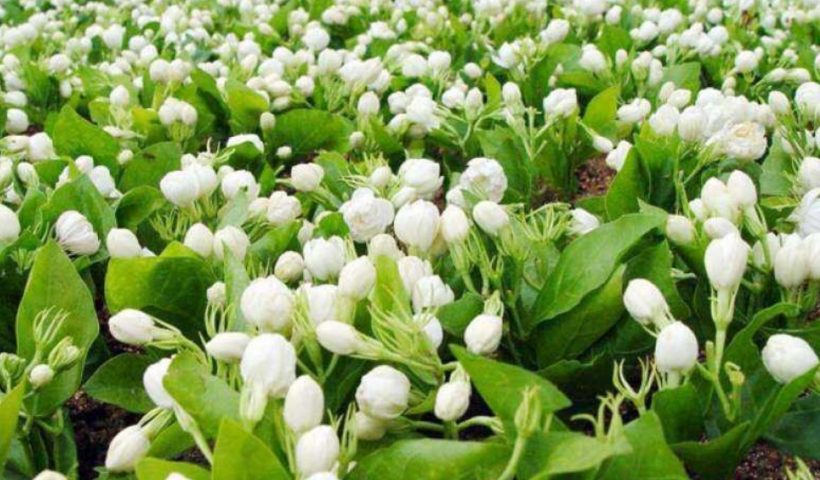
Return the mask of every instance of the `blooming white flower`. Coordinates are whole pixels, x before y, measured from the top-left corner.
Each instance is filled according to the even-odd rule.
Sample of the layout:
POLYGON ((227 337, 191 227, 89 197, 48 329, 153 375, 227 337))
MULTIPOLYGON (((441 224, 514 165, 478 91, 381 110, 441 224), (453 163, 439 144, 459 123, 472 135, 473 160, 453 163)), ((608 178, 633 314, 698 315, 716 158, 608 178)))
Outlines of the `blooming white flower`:
POLYGON ((286 328, 290 324, 295 302, 294 295, 287 286, 274 276, 254 279, 243 292, 240 298, 240 309, 245 319, 252 324, 264 331, 280 331, 286 328))
POLYGON ((294 221, 301 215, 302 209, 301 204, 297 198, 289 195, 285 192, 281 191, 276 191, 271 195, 267 204, 266 213, 266 217, 272 226, 279 226, 286 225, 294 221))
POLYGON ((428 159, 418 158, 414 158, 405 160, 400 167, 398 173, 399 179, 403 186, 412 188, 420 198, 430 199, 442 185, 444 179, 440 175, 440 167, 439 163, 428 159))
POLYGON ((92 225, 85 216, 75 210, 70 210, 63 213, 59 216, 55 225, 55 231, 58 243, 66 250, 70 253, 77 255, 92 255, 98 251, 101 243, 92 225))
POLYGON ((359 188, 353 194, 350 200, 343 204, 339 209, 350 231, 351 238, 357 242, 367 242, 377 235, 383 233, 394 220, 394 209, 392 203, 385 199, 376 197, 372 190, 365 188, 359 188))
POLYGON ((293 346, 283 337, 277 334, 262 334, 253 338, 248 344, 243 354, 240 365, 240 373, 245 384, 273 398, 281 398, 286 394, 288 389, 295 380, 296 356, 293 346))
POLYGON ((339 236, 334 236, 328 239, 318 238, 310 240, 303 246, 303 255, 306 267, 313 277, 320 280, 325 280, 336 278, 344 266, 346 257, 344 241, 339 236))
POLYGON ((419 312, 425 308, 439 307, 445 305, 454 301, 454 294, 451 288, 443 282, 443 280, 437 275, 430 275, 419 278, 415 283, 412 292, 412 300, 414 311, 419 312))
POLYGON ((506 176, 502 167, 496 160, 482 157, 471 159, 467 164, 467 168, 462 174, 459 180, 459 185, 462 189, 470 191, 476 194, 481 198, 495 202, 500 202, 504 195, 508 184, 506 176))

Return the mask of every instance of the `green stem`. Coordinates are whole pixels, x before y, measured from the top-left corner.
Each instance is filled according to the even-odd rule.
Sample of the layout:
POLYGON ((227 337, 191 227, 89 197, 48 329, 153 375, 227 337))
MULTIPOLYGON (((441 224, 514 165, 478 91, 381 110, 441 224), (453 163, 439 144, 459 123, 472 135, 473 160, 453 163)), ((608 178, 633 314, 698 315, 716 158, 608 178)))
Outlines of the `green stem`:
POLYGON ((497 480, 512 480, 515 478, 515 474, 526 444, 527 440, 524 436, 519 435, 516 439, 511 457, 502 473, 497 480))

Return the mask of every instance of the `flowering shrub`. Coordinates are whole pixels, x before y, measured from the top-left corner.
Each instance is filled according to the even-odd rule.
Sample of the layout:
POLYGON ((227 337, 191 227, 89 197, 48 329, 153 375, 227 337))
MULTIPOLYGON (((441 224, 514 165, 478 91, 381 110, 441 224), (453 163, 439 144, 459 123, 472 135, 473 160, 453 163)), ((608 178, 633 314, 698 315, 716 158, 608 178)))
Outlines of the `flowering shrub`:
MULTIPOLYGON (((603 1, 210 0, 93 2, 10 0, 0 4, 0 161, 0 307, 0 478, 49 480, 84 478, 158 480, 243 479, 360 480, 541 479, 567 475, 591 479, 725 479, 760 439, 803 459, 820 459, 820 328, 814 323, 820 280, 820 3, 811 0, 632 2, 603 1), (107 443, 104 465, 79 465, 69 404, 78 391, 133 414, 135 421, 107 443), (597 169, 614 177, 600 196, 581 191, 579 172, 597 169)), ((816 478, 799 458, 788 478, 816 478)))

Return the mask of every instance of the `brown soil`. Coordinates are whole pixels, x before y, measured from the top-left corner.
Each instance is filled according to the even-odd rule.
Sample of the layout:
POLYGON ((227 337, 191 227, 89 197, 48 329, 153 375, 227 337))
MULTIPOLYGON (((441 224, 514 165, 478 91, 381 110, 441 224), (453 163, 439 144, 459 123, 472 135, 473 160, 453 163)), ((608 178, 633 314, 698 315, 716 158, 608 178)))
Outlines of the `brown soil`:
POLYGON ((101 403, 91 398, 84 391, 79 391, 67 404, 74 428, 79 466, 79 478, 84 480, 96 478, 95 468, 104 465, 106 452, 111 439, 121 430, 139 421, 139 416, 125 411, 117 407, 101 403))
MULTIPOLYGON (((735 479, 746 479, 777 480, 786 479, 785 468, 795 469, 795 458, 778 450, 762 440, 753 447, 735 471, 735 479)), ((820 461, 808 461, 804 459, 816 478, 820 479, 820 461)))

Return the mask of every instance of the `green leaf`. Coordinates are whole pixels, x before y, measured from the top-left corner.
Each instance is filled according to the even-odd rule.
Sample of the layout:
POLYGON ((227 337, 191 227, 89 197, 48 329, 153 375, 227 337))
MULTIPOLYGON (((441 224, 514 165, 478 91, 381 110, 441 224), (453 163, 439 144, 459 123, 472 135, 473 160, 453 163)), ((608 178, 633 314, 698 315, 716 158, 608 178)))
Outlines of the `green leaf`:
POLYGON ((116 206, 116 222, 119 227, 134 230, 143 222, 152 216, 154 212, 162 208, 167 203, 163 195, 157 188, 145 185, 134 188, 125 193, 116 206))
POLYGON ((674 317, 680 319, 687 319, 690 314, 690 309, 680 296, 672 276, 672 270, 674 257, 666 241, 662 241, 655 246, 647 248, 630 260, 626 274, 628 280, 639 278, 647 279, 657 286, 664 296, 674 317))
POLYGON ((289 224, 269 229, 264 236, 252 244, 249 251, 251 256, 264 263, 270 263, 275 262, 282 253, 287 250, 300 250, 297 236, 301 226, 301 222, 291 222, 289 224))
POLYGON ((537 387, 538 395, 544 413, 554 412, 570 406, 570 400, 550 382, 536 374, 511 364, 495 361, 470 353, 462 347, 452 344, 451 350, 461 364, 468 373, 473 383, 485 401, 497 416, 506 421, 511 423, 514 419, 516 411, 521 401, 524 390, 531 387, 537 387))
POLYGON ((611 221, 629 213, 639 212, 638 200, 646 198, 647 192, 646 185, 647 181, 641 168, 641 162, 636 150, 630 150, 621 169, 616 175, 604 197, 606 214, 611 221))
MULTIPOLYGON (((49 241, 37 252, 17 315, 16 326, 18 355, 31 360, 35 353, 34 330, 35 319, 40 312, 53 308, 54 314, 65 313, 65 319, 56 331, 52 342, 44 346, 41 358, 46 358, 55 344, 65 337, 71 337, 73 343, 81 352, 81 358, 70 368, 60 373, 48 384, 39 390, 36 396, 37 400, 31 408, 36 415, 48 415, 73 395, 80 383, 86 354, 97 336, 99 328, 94 302, 87 287, 70 260, 58 245, 53 241, 49 241)), ((55 315, 48 317, 53 320, 55 315)))
POLYGON ((68 156, 73 159, 82 155, 89 155, 94 159, 95 165, 103 165, 109 168, 114 175, 120 169, 116 158, 120 150, 118 142, 110 135, 101 128, 93 124, 82 117, 72 108, 66 104, 61 110, 54 125, 52 138, 55 150, 58 154, 68 156))
POLYGON ((145 257, 130 259, 112 259, 109 263, 105 281, 106 302, 111 312, 115 313, 126 308, 131 308, 143 310, 173 324, 179 328, 190 338, 197 338, 197 333, 203 329, 203 316, 206 304, 206 291, 216 280, 211 269, 205 261, 192 252, 188 255, 172 255, 173 250, 182 249, 189 251, 178 244, 171 244, 162 255, 155 257, 145 257))
POLYGON ((664 68, 664 74, 659 86, 669 81, 673 81, 676 87, 690 90, 694 96, 700 89, 700 79, 701 65, 697 62, 689 62, 676 65, 672 65, 664 68))
POLYGON ((226 84, 227 105, 230 111, 230 123, 231 131, 235 134, 248 133, 256 131, 258 127, 260 115, 264 112, 268 110, 268 103, 262 96, 242 83, 235 80, 229 80, 226 84))
POLYGON ((16 428, 26 386, 25 382, 18 385, 9 392, 0 398, 0 473, 2 473, 12 440, 15 438, 17 432, 16 428))
POLYGON ((380 449, 365 457, 358 462, 355 469, 346 477, 352 480, 496 480, 504 468, 510 453, 509 448, 503 444, 491 442, 450 441, 446 440, 419 439, 399 441, 386 448, 380 449))
POLYGON ((546 366, 563 359, 571 359, 579 356, 618 322, 624 311, 622 296, 625 266, 621 266, 612 275, 605 285, 583 299, 581 303, 570 311, 539 325, 533 335, 532 345, 536 352, 539 365, 546 366))
POLYGON ((622 256, 645 235, 665 222, 665 216, 653 213, 643 213, 626 215, 591 232, 576 239, 563 252, 556 267, 539 293, 531 314, 523 320, 525 331, 530 331, 539 324, 571 310, 589 293, 603 285, 615 269, 622 256))
POLYGON ((212 480, 254 480, 258 479, 275 480, 286 480, 292 478, 276 456, 261 440, 244 430, 239 423, 225 419, 220 425, 214 453, 212 480))
POLYGON ((153 458, 145 458, 137 464, 136 471, 137 480, 165 480, 173 473, 177 473, 182 475, 191 480, 210 480, 210 472, 199 466, 191 463, 169 461, 153 458))
POLYGON ((161 179, 169 172, 180 169, 180 159, 183 152, 175 142, 161 142, 149 146, 135 155, 124 167, 118 186, 121 191, 128 192, 136 187, 145 186, 157 187, 161 179))
POLYGON ((410 303, 409 293, 405 291, 404 285, 399 272, 397 264, 392 258, 382 255, 375 258, 376 276, 376 281, 373 294, 371 298, 374 307, 385 312, 395 312, 408 311, 410 303))
POLYGON ((691 440, 697 440, 703 431, 703 414, 700 395, 691 382, 680 387, 660 390, 652 396, 652 409, 662 421, 665 438, 671 443, 676 443, 691 440))
POLYGON ((621 480, 625 479, 658 480, 667 480, 678 479, 685 480, 689 478, 684 467, 667 444, 665 440, 660 420, 655 413, 650 411, 645 413, 638 419, 629 423, 624 429, 624 433, 632 448, 632 452, 627 454, 614 457, 606 462, 595 478, 599 480, 621 480))
POLYGON ((598 94, 589 102, 584 113, 583 120, 585 124, 601 135, 613 139, 617 136, 617 130, 616 119, 618 104, 618 99, 620 91, 619 86, 612 86, 598 94))
POLYGON ((307 109, 296 109, 277 116, 276 126, 272 133, 272 150, 284 145, 290 146, 292 150, 292 158, 297 159, 321 149, 343 151, 347 150, 347 140, 353 129, 347 120, 340 116, 326 111, 307 109))
POLYGON ((674 451, 685 463, 690 469, 696 472, 706 479, 725 479, 731 474, 740 458, 738 448, 749 428, 749 422, 744 422, 736 426, 723 435, 707 442, 693 441, 682 442, 673 445, 674 451))
POLYGON ((540 432, 529 438, 518 468, 518 478, 524 480, 532 478, 545 479, 554 475, 586 471, 599 465, 608 458, 618 453, 616 446, 576 432, 540 432))
POLYGON ((820 436, 820 394, 813 393, 795 401, 791 408, 765 435, 766 440, 774 444, 778 449, 782 449, 794 455, 810 459, 820 460, 820 444, 817 440, 820 436))
POLYGON ((84 390, 93 398, 102 402, 113 404, 131 412, 140 413, 146 413, 154 407, 153 403, 145 392, 143 385, 143 376, 145 369, 153 362, 147 356, 130 353, 124 353, 110 359, 97 369, 84 386, 84 390))
POLYGON ((436 311, 436 316, 440 321, 442 326, 447 332, 456 337, 461 337, 469 323, 477 316, 483 312, 484 302, 481 296, 475 293, 468 292, 456 301, 441 307, 436 311))
POLYGON ((199 362, 194 354, 185 352, 175 356, 163 381, 166 390, 183 409, 196 420, 204 433, 209 436, 215 436, 223 419, 239 419, 239 394, 221 379, 211 374, 207 367, 199 362))

